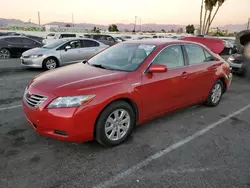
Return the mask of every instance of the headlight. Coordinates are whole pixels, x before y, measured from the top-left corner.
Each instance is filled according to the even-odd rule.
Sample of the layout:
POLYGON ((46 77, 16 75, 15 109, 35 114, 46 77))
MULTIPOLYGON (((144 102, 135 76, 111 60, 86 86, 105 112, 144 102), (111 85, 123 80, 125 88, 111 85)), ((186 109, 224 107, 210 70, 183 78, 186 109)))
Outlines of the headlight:
POLYGON ((86 104, 90 102, 94 99, 95 95, 85 95, 83 96, 73 96, 63 97, 59 97, 55 99, 49 104, 47 108, 63 108, 74 107, 86 104))
POLYGON ((41 57, 45 54, 37 54, 33 55, 30 55, 30 58, 36 58, 41 57))

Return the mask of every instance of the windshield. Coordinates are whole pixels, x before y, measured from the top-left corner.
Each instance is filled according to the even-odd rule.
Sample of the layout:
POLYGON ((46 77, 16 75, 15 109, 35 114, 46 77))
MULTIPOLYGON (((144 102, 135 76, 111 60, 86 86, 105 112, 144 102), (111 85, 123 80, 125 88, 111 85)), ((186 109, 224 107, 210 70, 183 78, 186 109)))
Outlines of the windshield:
POLYGON ((67 41, 63 40, 57 40, 55 41, 50 43, 43 46, 42 48, 52 49, 57 47, 65 43, 67 41))
POLYGON ((134 44, 122 43, 123 44, 118 44, 112 47, 111 47, 99 54, 90 59, 88 63, 91 65, 98 65, 110 69, 124 71, 128 71, 128 72, 136 70, 155 48, 155 45, 134 44))

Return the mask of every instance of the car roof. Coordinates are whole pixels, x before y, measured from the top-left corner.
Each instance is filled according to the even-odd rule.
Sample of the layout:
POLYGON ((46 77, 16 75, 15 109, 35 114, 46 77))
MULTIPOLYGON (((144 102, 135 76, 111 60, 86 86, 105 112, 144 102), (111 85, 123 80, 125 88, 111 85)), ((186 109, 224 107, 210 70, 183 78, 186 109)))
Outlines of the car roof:
POLYGON ((30 40, 30 38, 24 35, 19 35, 21 36, 2 36, 1 39, 12 38, 29 38, 30 40))
POLYGON ((137 40, 131 40, 123 42, 124 43, 142 44, 155 45, 157 46, 170 44, 176 43, 175 44, 183 43, 187 43, 200 44, 198 43, 192 42, 179 40, 175 39, 163 38, 151 38, 153 39, 137 40))

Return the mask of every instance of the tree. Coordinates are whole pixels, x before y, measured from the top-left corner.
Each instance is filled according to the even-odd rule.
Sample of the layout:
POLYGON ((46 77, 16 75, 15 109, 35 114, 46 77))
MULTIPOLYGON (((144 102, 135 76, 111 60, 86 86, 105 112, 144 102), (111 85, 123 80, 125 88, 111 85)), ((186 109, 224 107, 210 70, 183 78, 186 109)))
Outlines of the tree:
POLYGON ((171 29, 171 33, 175 33, 175 30, 173 29, 171 29))
POLYGON ((218 12, 218 11, 222 5, 225 1, 226 0, 217 0, 217 5, 218 3, 217 8, 212 18, 209 23, 207 30, 208 33, 209 29, 210 28, 213 21, 218 12))
POLYGON ((71 27, 71 25, 70 24, 66 24, 65 27, 71 27))
POLYGON ((112 24, 108 27, 108 31, 111 32, 115 32, 119 31, 117 25, 113 24, 112 24))
POLYGON ((194 34, 195 29, 194 26, 195 25, 190 25, 186 26, 186 33, 193 34, 194 34))
POLYGON ((183 28, 179 28, 177 31, 177 33, 183 33, 183 28))
POLYGON ((160 31, 163 33, 167 32, 163 29, 160 31))
POLYGON ((226 0, 205 0, 203 3, 203 0, 202 1, 200 17, 200 34, 207 34, 209 32, 209 28, 210 28, 213 21, 218 12, 219 9, 225 1, 226 0), (203 4, 205 1, 205 13, 203 21, 203 24, 202 21, 203 4), (217 8, 215 12, 212 17, 213 8, 216 7, 217 5, 217 8), (207 15, 208 13, 208 17, 207 15))

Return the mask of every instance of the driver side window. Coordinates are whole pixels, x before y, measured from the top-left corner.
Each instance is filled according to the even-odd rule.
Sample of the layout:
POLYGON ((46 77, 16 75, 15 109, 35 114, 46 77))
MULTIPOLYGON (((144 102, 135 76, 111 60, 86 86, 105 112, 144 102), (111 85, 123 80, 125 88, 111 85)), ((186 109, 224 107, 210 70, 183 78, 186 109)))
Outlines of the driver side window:
POLYGON ((184 66, 184 59, 182 49, 180 45, 174 45, 167 47, 160 52, 155 59, 154 58, 153 64, 162 64, 168 66, 166 67, 170 69, 172 68, 176 68, 184 66))

